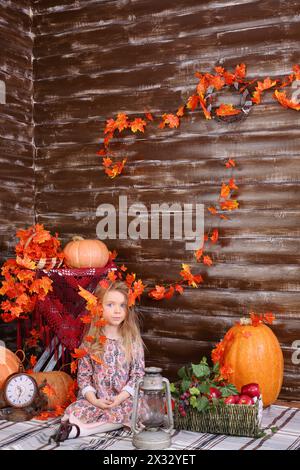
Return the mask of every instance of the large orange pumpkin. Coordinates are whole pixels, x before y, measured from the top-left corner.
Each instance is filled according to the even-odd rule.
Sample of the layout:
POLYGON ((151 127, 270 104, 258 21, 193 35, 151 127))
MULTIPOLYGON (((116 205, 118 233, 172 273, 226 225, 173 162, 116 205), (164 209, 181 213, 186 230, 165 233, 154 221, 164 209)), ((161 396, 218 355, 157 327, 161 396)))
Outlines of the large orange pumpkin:
POLYGON ((109 259, 109 252, 106 246, 102 241, 98 240, 86 240, 81 237, 74 237, 72 241, 67 244, 64 249, 65 259, 66 264, 70 267, 77 268, 86 268, 91 267, 100 268, 104 267, 107 263, 109 259))
POLYGON ((2 346, 0 346, 0 388, 2 387, 7 377, 12 374, 19 371, 19 367, 21 363, 19 359, 13 352, 6 348, 2 346))
POLYGON ((272 331, 267 325, 261 323, 256 326, 249 324, 238 324, 232 327, 226 334, 222 343, 222 353, 220 359, 220 365, 229 367, 233 369, 232 373, 229 377, 229 381, 235 385, 240 392, 242 385, 250 383, 258 383, 262 393, 263 406, 267 406, 275 402, 280 392, 283 379, 283 368, 284 364, 282 351, 276 337, 272 331))
POLYGON ((51 371, 47 372, 35 372, 31 373, 38 385, 42 384, 45 379, 50 387, 50 393, 47 393, 48 403, 48 409, 53 409, 57 406, 64 406, 68 399, 68 395, 70 391, 70 388, 73 383, 72 378, 66 373, 62 371, 51 371))

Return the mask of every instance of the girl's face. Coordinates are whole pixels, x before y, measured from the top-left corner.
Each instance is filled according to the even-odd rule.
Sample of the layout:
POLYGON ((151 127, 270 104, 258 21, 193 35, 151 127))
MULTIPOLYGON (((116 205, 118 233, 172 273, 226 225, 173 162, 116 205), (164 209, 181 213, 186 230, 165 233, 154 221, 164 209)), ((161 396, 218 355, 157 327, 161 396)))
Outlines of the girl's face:
POLYGON ((118 326, 125 320, 127 313, 127 306, 125 296, 120 292, 115 290, 111 290, 104 296, 103 303, 103 317, 109 324, 114 326, 118 326))

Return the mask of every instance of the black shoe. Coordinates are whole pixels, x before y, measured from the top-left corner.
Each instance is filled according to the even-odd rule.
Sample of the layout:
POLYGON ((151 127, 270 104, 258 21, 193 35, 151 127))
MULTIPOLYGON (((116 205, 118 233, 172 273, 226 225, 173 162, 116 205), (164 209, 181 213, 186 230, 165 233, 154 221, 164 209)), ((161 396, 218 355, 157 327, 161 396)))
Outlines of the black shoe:
POLYGON ((52 440, 58 444, 59 446, 59 443, 64 441, 68 438, 73 427, 73 425, 76 429, 77 433, 75 437, 73 438, 77 438, 80 434, 80 429, 78 425, 69 422, 69 420, 65 420, 67 421, 62 421, 56 433, 52 436, 50 436, 49 440, 49 444, 50 444, 52 440))

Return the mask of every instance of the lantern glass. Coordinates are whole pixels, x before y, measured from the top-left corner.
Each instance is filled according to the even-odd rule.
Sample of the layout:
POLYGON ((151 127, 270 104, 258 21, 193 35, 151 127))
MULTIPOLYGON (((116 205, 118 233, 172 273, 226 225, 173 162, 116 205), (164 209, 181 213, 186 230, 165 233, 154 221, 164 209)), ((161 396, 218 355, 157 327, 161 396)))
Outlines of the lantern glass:
POLYGON ((144 393, 143 402, 144 406, 144 410, 141 417, 141 424, 148 428, 154 428, 158 427, 163 426, 164 422, 165 413, 164 398, 162 391, 145 391, 144 393))
POLYGON ((161 376, 161 368, 153 367, 149 367, 145 369, 145 376, 139 379, 136 386, 135 394, 133 404, 132 422, 133 438, 133 445, 139 449, 161 449, 168 448, 171 443, 171 433, 173 429, 173 417, 171 403, 171 396, 169 380, 161 376))

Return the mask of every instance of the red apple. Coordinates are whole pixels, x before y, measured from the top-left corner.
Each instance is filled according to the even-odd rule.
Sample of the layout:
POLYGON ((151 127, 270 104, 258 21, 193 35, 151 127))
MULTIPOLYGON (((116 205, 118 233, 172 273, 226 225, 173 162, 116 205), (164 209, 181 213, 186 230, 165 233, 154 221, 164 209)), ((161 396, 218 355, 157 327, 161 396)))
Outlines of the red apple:
POLYGON ((217 399, 220 398, 222 394, 219 389, 218 389, 214 387, 210 387, 209 392, 208 398, 210 399, 215 398, 217 399))
POLYGON ((239 399, 240 399, 239 395, 233 395, 226 397, 224 401, 225 401, 225 404, 234 404, 238 403, 239 399))
POLYGON ((260 396, 260 392, 259 385, 256 383, 251 383, 244 385, 241 390, 241 394, 244 394, 249 396, 250 397, 258 397, 260 396))
POLYGON ((239 399, 238 404, 248 405, 252 405, 253 403, 252 398, 247 395, 243 394, 242 394, 239 399))

